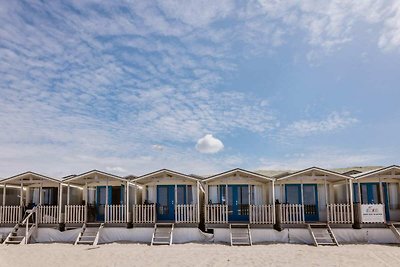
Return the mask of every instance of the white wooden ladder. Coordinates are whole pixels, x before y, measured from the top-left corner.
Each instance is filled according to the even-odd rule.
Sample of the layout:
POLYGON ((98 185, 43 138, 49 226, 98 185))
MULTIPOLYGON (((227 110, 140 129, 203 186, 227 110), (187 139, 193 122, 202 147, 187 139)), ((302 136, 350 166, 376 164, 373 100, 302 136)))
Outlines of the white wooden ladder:
POLYGON ((174 224, 172 223, 156 223, 154 227, 153 235, 152 236, 151 245, 171 245, 173 240, 173 236, 174 224))
POLYGON ((238 245, 247 245, 252 246, 252 239, 251 235, 250 226, 249 224, 229 224, 230 236, 230 242, 231 246, 238 245))
POLYGON ((392 231, 394 235, 395 235, 398 240, 400 240, 400 223, 391 223, 389 226, 389 227, 392 231))
POLYGON ((88 223, 84 224, 74 244, 75 245, 85 244, 90 245, 97 245, 98 243, 100 232, 103 227, 104 227, 104 223, 88 223))
POLYGON ((17 223, 12 230, 8 235, 3 244, 15 244, 19 245, 28 244, 30 240, 31 237, 36 230, 37 232, 37 223, 36 223, 34 215, 36 215, 37 217, 36 211, 36 207, 33 208, 33 209, 26 212, 26 214, 27 214, 25 218, 21 223, 17 223))
POLYGON ((312 224, 308 224, 307 226, 310 233, 313 239, 315 247, 316 246, 323 245, 338 246, 339 244, 329 224, 321 223, 316 223, 312 224))

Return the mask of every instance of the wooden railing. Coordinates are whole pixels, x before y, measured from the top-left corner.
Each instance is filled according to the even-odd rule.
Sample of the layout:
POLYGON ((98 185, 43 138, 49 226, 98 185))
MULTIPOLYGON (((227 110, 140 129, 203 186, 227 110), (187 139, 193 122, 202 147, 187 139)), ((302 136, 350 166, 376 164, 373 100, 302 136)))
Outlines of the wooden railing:
POLYGON ((0 223, 16 223, 20 222, 22 216, 21 211, 21 206, 0 206, 0 223))
POLYGON ((251 224, 272 224, 276 221, 275 220, 273 205, 250 205, 250 213, 249 220, 251 224))
POLYGON ((124 205, 105 205, 105 223, 125 223, 127 222, 126 218, 126 206, 124 205))
POLYGON ((352 223, 351 209, 351 205, 349 204, 329 204, 328 203, 327 208, 328 223, 340 223, 338 224, 345 223, 352 223))
POLYGON ((295 224, 304 223, 304 206, 301 204, 282 204, 281 207, 281 213, 282 223, 287 224, 295 224))
POLYGON ((65 208, 65 218, 64 222, 67 223, 85 223, 86 219, 86 206, 84 205, 66 205, 65 208))
POLYGON ((54 224, 58 223, 58 217, 59 215, 58 210, 59 212, 58 206, 38 206, 37 209, 37 214, 38 218, 37 219, 39 224, 54 224))
POLYGON ((28 244, 31 236, 32 236, 33 232, 37 230, 37 223, 33 222, 33 216, 37 211, 37 207, 34 207, 29 214, 24 220, 21 225, 25 225, 25 236, 21 242, 21 244, 28 244), (30 224, 31 219, 32 219, 32 223, 30 224))
POLYGON ((155 204, 143 204, 139 205, 133 205, 133 223, 155 223, 156 219, 156 215, 155 217, 156 212, 155 208, 155 204))
POLYGON ((197 223, 199 222, 198 213, 198 205, 196 204, 181 204, 179 205, 175 205, 175 222, 178 223, 197 223))
POLYGON ((223 223, 228 223, 228 207, 227 205, 215 204, 209 204, 205 205, 205 223, 210 223, 214 224, 223 223))

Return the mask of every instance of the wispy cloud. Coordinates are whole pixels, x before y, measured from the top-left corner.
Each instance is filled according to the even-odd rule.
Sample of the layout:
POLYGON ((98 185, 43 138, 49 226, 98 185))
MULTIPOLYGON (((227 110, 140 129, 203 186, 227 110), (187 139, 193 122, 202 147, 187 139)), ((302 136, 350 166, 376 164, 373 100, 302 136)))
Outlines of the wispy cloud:
POLYGON ((339 149, 335 147, 319 147, 307 148, 305 147, 303 151, 299 153, 288 154, 281 158, 261 158, 257 169, 274 170, 298 170, 311 167, 312 166, 316 166, 324 168, 333 168, 348 167, 361 166, 376 165, 378 162, 387 163, 388 157, 379 151, 370 150, 366 149, 355 152, 348 149, 339 149))
POLYGON ((288 125, 283 131, 283 135, 292 136, 296 136, 301 137, 315 134, 328 133, 334 132, 351 126, 357 123, 359 119, 357 119, 347 112, 333 112, 325 118, 321 120, 302 120, 296 121, 288 125))
MULTIPOLYGON (((92 168, 107 168, 111 170, 132 172, 150 170, 163 164, 183 170, 208 171, 218 169, 214 159, 194 155, 194 143, 210 131, 218 136, 244 131, 263 135, 276 131, 280 120, 269 100, 251 93, 251 86, 237 90, 223 87, 226 77, 235 75, 241 60, 257 53, 267 54, 283 45, 301 29, 306 34, 301 42, 310 46, 310 50, 320 47, 329 51, 352 40, 353 25, 362 20, 370 25, 383 23, 379 44, 382 49, 399 47, 398 37, 399 5, 392 1, 384 6, 382 1, 364 1, 358 4, 351 1, 304 1, 297 3, 290 1, 251 1, 239 3, 234 1, 185 1, 184 6, 178 1, 110 1, 99 4, 98 1, 40 2, 5 1, 0 7, 0 148, 0 174, 7 175, 26 169, 45 171, 60 175, 92 168)), ((349 114, 333 113, 323 120, 302 120, 289 124, 286 133, 296 132, 305 135, 328 132, 347 127, 355 123, 356 119, 349 114)), ((242 162, 234 156, 220 155, 218 159, 224 162, 242 162)))

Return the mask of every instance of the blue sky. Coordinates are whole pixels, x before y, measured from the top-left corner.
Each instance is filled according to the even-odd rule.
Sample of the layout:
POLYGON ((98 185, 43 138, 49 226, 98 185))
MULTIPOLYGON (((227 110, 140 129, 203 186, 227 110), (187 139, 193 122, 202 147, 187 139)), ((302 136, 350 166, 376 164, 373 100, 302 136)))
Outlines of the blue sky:
POLYGON ((314 166, 329 168, 368 165, 399 164, 400 130, 399 86, 400 72, 400 1, 352 1, 348 0, 326 1, 222 1, 94 1, 2 1, 0 8, 0 166, 0 178, 28 170, 59 176, 86 171, 95 168, 121 175, 134 174, 138 175, 161 168, 169 168, 188 173, 208 174, 236 167, 251 169, 296 169, 314 166))

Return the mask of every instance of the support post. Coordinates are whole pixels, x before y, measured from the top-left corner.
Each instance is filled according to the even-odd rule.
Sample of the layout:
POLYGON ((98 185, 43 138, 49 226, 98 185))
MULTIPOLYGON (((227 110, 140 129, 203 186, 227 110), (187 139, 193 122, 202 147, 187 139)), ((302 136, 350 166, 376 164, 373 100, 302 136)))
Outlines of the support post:
POLYGON ((302 208, 302 221, 305 221, 305 206, 304 202, 303 187, 303 180, 301 180, 301 200, 302 204, 301 202, 302 206, 301 206, 302 208))
POLYGON ((84 213, 84 223, 87 223, 88 219, 87 216, 88 218, 88 188, 87 179, 85 182, 85 187, 84 191, 85 195, 85 201, 84 199, 85 204, 84 211, 85 215, 84 213))
POLYGON ((42 179, 40 183, 39 194, 39 206, 43 205, 42 204, 42 200, 43 196, 42 197, 43 193, 43 182, 42 179))
POLYGON ((107 176, 106 181, 106 202, 104 208, 104 218, 105 222, 106 222, 108 218, 108 214, 106 206, 108 206, 109 200, 108 202, 109 194, 108 195, 109 187, 109 180, 107 176))
POLYGON ((197 188, 196 192, 197 192, 196 196, 197 202, 196 200, 197 204, 197 221, 199 224, 200 220, 200 197, 199 199, 200 191, 200 184, 198 180, 196 183, 197 184, 197 188))
POLYGON ((68 181, 67 188, 67 205, 70 205, 70 184, 68 181))
POLYGON ((129 210, 130 212, 130 207, 129 200, 130 202, 129 195, 129 189, 130 185, 128 180, 126 183, 125 194, 126 198, 125 196, 126 202, 125 201, 126 209, 126 223, 129 223, 130 221, 130 215, 128 214, 130 214, 129 210))
POLYGON ((23 182, 21 178, 20 181, 20 205, 21 207, 24 206, 23 203, 23 182))
POLYGON ((272 181, 272 203, 271 201, 273 212, 273 223, 275 223, 276 219, 275 201, 275 184, 273 179, 272 181))
POLYGON ((58 210, 59 220, 58 218, 59 224, 59 229, 60 231, 64 231, 65 229, 65 224, 63 223, 62 208, 62 203, 63 187, 61 182, 59 185, 59 203, 58 207, 59 211, 58 210))
POLYGON ((174 207, 175 213, 174 211, 175 215, 175 223, 177 220, 177 215, 178 217, 177 212, 177 207, 176 209, 177 205, 177 184, 175 184, 174 191, 174 207))
POLYGON ((283 231, 282 222, 281 204, 278 199, 275 202, 274 206, 275 208, 275 214, 274 214, 276 219, 275 220, 275 224, 273 226, 274 229, 278 231, 283 231))
POLYGON ((6 204, 5 200, 6 202, 6 184, 4 184, 3 189, 3 206, 7 205, 6 204))
MULTIPOLYGON (((327 223, 329 223, 329 210, 328 206, 329 204, 328 197, 327 182, 326 176, 324 176, 324 187, 325 193, 326 211, 327 219, 327 223)), ((318 188, 318 185, 317 186, 318 188)), ((317 208, 318 210, 318 207, 317 208)))
POLYGON ((350 205, 351 221, 353 224, 354 220, 354 215, 353 211, 354 213, 353 202, 353 189, 352 182, 349 178, 349 193, 350 197, 349 201, 350 205))

